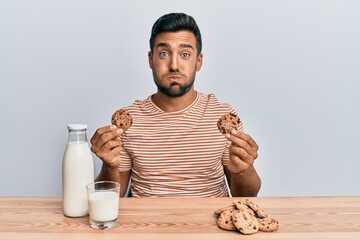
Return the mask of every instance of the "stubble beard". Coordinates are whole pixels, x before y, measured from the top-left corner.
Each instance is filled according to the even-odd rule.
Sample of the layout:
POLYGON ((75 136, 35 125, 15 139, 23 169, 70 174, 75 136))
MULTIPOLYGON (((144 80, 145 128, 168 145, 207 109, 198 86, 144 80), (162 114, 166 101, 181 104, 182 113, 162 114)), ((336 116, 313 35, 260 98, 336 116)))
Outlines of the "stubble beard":
POLYGON ((174 97, 172 98, 180 97, 187 93, 191 88, 193 85, 195 81, 196 71, 194 71, 190 78, 192 80, 187 84, 182 86, 179 84, 175 82, 171 83, 171 85, 170 87, 166 87, 160 84, 158 80, 159 78, 155 71, 153 69, 153 78, 156 85, 159 91, 165 95, 169 97, 174 97), (174 86, 177 86, 175 89, 174 86))

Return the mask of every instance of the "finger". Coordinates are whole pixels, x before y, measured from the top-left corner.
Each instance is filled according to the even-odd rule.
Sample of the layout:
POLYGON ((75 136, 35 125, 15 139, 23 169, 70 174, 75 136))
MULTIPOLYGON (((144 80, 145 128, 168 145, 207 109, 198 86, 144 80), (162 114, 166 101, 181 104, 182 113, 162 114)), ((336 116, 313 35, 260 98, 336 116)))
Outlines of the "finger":
POLYGON ((99 131, 97 134, 97 136, 93 138, 91 142, 92 144, 91 150, 94 152, 96 152, 100 150, 105 144, 111 140, 116 140, 123 132, 123 130, 115 127, 112 130, 103 132, 100 136, 99 134, 100 130, 99 131))
POLYGON ((120 155, 122 147, 120 146, 114 148, 110 151, 106 151, 103 149, 99 150, 96 155, 104 162, 104 164, 112 168, 116 168, 119 166, 120 162, 120 155))
POLYGON ((248 169, 248 168, 250 164, 241 160, 238 156, 234 155, 233 154, 230 158, 230 160, 228 166, 227 166, 229 170, 233 173, 237 174, 242 172, 248 169))
POLYGON ((104 147, 100 149, 96 153, 96 155, 100 158, 104 160, 111 158, 116 155, 119 155, 121 151, 121 145, 115 146, 115 144, 113 148, 106 148, 104 147))
POLYGON ((106 142, 103 146, 102 149, 110 151, 111 150, 117 147, 122 146, 122 141, 117 137, 115 137, 115 138, 111 140, 106 142))
POLYGON ((250 147, 245 141, 238 139, 234 139, 232 143, 229 148, 231 152, 239 156, 244 159, 249 157, 249 156, 255 160, 258 156, 257 149, 255 148, 250 147))
POLYGON ((257 144, 251 136, 243 132, 234 130, 230 133, 233 135, 240 139, 241 139, 248 143, 250 146, 255 148, 259 146, 257 144))
POLYGON ((227 139, 231 141, 232 143, 232 145, 234 145, 244 148, 249 148, 251 147, 249 143, 245 140, 241 138, 237 137, 239 136, 237 135, 228 134, 227 136, 226 134, 227 139))
POLYGON ((106 133, 110 132, 118 128, 114 125, 107 125, 109 126, 105 126, 97 129, 96 134, 97 136, 101 136, 106 133))
POLYGON ((116 126, 112 125, 107 125, 109 126, 103 126, 105 127, 98 128, 92 137, 90 141, 91 143, 92 144, 97 141, 98 141, 99 138, 105 133, 113 130, 116 129, 116 126))
POLYGON ((258 150, 258 146, 256 143, 249 135, 242 132, 240 132, 232 131, 232 134, 227 134, 226 137, 232 142, 232 146, 236 146, 240 148, 242 148, 249 154, 256 159, 258 156, 257 152, 258 150))
POLYGON ((253 164, 254 161, 257 157, 257 153, 252 151, 248 152, 250 150, 247 150, 243 148, 235 146, 231 145, 233 146, 230 146, 229 151, 231 155, 231 156, 235 156, 239 158, 240 160, 245 162, 249 164, 253 164))
POLYGON ((111 131, 107 132, 106 132, 100 136, 99 142, 101 142, 105 144, 109 141, 115 139, 113 140, 118 139, 118 138, 123 132, 123 130, 119 128, 117 128, 111 131))
POLYGON ((255 159, 258 157, 257 149, 251 147, 246 143, 242 144, 233 144, 230 146, 233 150, 231 151, 233 152, 237 155, 241 155, 242 157, 246 157, 248 155, 255 159))

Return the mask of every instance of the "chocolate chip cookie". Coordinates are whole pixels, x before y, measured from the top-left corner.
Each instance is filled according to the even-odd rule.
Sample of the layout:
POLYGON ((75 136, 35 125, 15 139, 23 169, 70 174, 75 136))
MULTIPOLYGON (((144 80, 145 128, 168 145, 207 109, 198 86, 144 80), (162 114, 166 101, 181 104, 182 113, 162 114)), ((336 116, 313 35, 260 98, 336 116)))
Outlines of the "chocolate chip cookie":
POLYGON ((242 201, 234 200, 233 203, 233 207, 234 205, 236 209, 245 211, 249 213, 251 215, 255 217, 256 217, 256 215, 254 211, 247 205, 243 202, 242 201))
POLYGON ((217 220, 217 225, 221 228, 227 230, 237 230, 243 234, 253 234, 259 231, 267 232, 271 232, 275 231, 279 229, 279 223, 276 219, 268 217, 264 210, 260 208, 257 204, 248 199, 242 200, 234 199, 231 205, 218 209, 214 211, 214 215, 218 217, 217 220), (229 223, 231 220, 232 224, 229 223))
POLYGON ((120 110, 115 111, 112 116, 111 123, 116 126, 123 129, 124 131, 128 130, 131 126, 133 122, 133 120, 131 116, 127 111, 123 109, 118 109, 120 110))
POLYGON ((229 205, 229 206, 221 208, 218 209, 214 211, 214 215, 219 216, 221 213, 222 212, 226 210, 235 210, 235 206, 233 205, 229 205))
POLYGON ((256 217, 252 216, 249 212, 242 210, 237 210, 233 213, 232 217, 232 221, 236 228, 242 233, 247 235, 256 233, 259 229, 259 223, 256 217))
POLYGON ((236 229, 235 225, 233 223, 233 212, 236 210, 228 209, 221 212, 220 215, 217 220, 217 225, 221 228, 225 230, 231 231, 236 229))
POLYGON ((259 224, 259 230, 262 231, 267 232, 271 232, 275 231, 279 229, 279 223, 276 219, 272 218, 271 218, 265 217, 267 218, 259 219, 258 218, 259 224))
POLYGON ((267 217, 267 215, 264 211, 263 209, 262 209, 256 204, 250 200, 249 199, 245 199, 245 204, 249 207, 254 211, 258 218, 263 218, 267 217))
POLYGON ((220 117, 220 118, 217 123, 217 126, 219 130, 222 134, 230 133, 232 129, 238 129, 240 123, 240 119, 236 114, 232 113, 227 113, 220 117))

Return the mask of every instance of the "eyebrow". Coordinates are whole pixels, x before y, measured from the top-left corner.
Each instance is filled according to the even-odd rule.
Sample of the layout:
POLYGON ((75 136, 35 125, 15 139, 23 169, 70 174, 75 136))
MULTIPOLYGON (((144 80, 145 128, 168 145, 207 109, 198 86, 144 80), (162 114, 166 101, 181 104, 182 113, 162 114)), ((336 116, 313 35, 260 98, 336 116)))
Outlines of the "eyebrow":
MULTIPOLYGON (((170 44, 164 42, 160 42, 156 47, 156 48, 161 47, 170 47, 170 44)), ((180 47, 183 48, 189 48, 193 50, 195 50, 193 46, 190 44, 180 44, 180 47)))

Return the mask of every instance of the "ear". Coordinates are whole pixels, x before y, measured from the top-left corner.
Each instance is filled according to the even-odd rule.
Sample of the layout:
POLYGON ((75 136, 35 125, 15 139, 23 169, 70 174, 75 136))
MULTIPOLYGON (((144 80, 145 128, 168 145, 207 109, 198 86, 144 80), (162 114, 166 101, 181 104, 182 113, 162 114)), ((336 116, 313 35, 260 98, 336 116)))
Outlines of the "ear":
POLYGON ((196 68, 197 73, 199 70, 200 72, 201 66, 202 68, 203 59, 203 55, 201 52, 198 57, 197 55, 196 68))
POLYGON ((151 51, 149 51, 148 54, 148 60, 150 68, 153 69, 153 63, 152 59, 153 55, 151 51))

